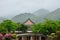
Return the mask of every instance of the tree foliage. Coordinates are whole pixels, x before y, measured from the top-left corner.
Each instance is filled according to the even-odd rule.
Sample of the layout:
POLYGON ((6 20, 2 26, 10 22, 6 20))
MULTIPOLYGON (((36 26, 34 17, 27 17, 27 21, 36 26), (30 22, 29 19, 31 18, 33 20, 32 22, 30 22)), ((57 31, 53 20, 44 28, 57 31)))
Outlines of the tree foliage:
POLYGON ((40 24, 33 24, 35 25, 31 26, 31 30, 35 33, 39 33, 40 31, 40 24))
POLYGON ((31 30, 36 33, 42 33, 46 35, 48 34, 55 33, 57 32, 55 31, 60 31, 60 21, 56 20, 58 21, 53 20, 49 20, 47 19, 42 23, 36 24, 31 27, 31 30))
POLYGON ((10 20, 4 20, 0 25, 0 32, 6 32, 4 33, 8 32, 15 31, 18 26, 15 22, 13 22, 10 20))
POLYGON ((23 24, 20 24, 17 30, 19 31, 26 32, 27 30, 27 26, 23 24))

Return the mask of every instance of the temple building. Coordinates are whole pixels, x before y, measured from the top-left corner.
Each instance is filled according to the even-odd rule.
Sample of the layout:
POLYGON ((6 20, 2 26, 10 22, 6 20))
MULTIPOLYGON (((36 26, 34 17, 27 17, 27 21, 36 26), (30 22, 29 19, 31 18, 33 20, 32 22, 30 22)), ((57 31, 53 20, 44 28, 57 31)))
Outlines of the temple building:
POLYGON ((25 21, 24 24, 28 26, 30 26, 34 24, 33 20, 32 22, 31 19, 29 19, 25 21))
POLYGON ((31 19, 27 19, 23 24, 27 26, 28 27, 28 31, 31 32, 31 31, 30 27, 34 24, 35 24, 31 19))
MULTIPOLYGON (((35 24, 31 19, 27 19, 23 24, 28 26, 28 31, 25 33, 23 33, 17 34, 18 40, 46 40, 46 38, 44 37, 47 37, 42 34, 36 33, 31 33, 33 32, 29 29, 31 25, 35 24)), ((20 32, 21 32, 21 31, 20 30, 20 32)))

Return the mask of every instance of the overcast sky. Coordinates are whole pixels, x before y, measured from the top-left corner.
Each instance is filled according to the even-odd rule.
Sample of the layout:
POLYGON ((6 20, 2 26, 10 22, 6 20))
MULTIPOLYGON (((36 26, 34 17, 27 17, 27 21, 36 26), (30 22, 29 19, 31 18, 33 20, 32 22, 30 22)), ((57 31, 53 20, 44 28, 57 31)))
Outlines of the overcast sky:
POLYGON ((42 8, 52 11, 58 8, 60 8, 60 0, 0 0, 0 17, 2 17, 9 18, 10 16, 10 18, 21 13, 27 12, 30 13, 28 12, 32 13, 37 10, 42 8))

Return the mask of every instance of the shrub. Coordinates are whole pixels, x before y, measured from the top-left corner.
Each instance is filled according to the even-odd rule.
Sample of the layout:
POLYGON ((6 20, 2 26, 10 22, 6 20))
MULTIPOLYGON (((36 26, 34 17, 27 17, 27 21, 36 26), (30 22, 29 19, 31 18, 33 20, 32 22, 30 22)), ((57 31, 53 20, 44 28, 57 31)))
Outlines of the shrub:
POLYGON ((12 35, 10 34, 6 34, 4 35, 5 39, 6 40, 11 40, 12 35))
POLYGON ((3 35, 0 33, 0 40, 4 39, 3 38, 3 35))
POLYGON ((15 39, 16 39, 16 34, 12 34, 12 38, 15 39))

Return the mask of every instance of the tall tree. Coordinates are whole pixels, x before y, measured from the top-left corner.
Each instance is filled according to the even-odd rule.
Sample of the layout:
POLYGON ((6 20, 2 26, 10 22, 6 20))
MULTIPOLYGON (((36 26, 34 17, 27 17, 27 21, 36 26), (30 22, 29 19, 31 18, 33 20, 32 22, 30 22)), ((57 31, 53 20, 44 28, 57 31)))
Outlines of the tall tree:
POLYGON ((20 24, 17 30, 19 31, 26 32, 28 28, 26 25, 22 24, 20 24))
POLYGON ((6 30, 6 32, 16 31, 15 30, 17 29, 18 25, 14 22, 13 22, 10 20, 4 20, 0 25, 0 29, 4 30, 2 29, 6 30))
MULTIPOLYGON (((48 20, 48 19, 42 23, 36 24, 31 27, 32 31, 36 33, 39 32, 37 33, 42 33, 46 35, 48 34, 55 33, 58 29, 59 26, 58 25, 60 24, 57 24, 57 22, 53 20, 48 20), (58 27, 57 27, 57 26, 58 26, 58 27)), ((60 29, 60 28, 59 28, 59 29, 60 29)))

